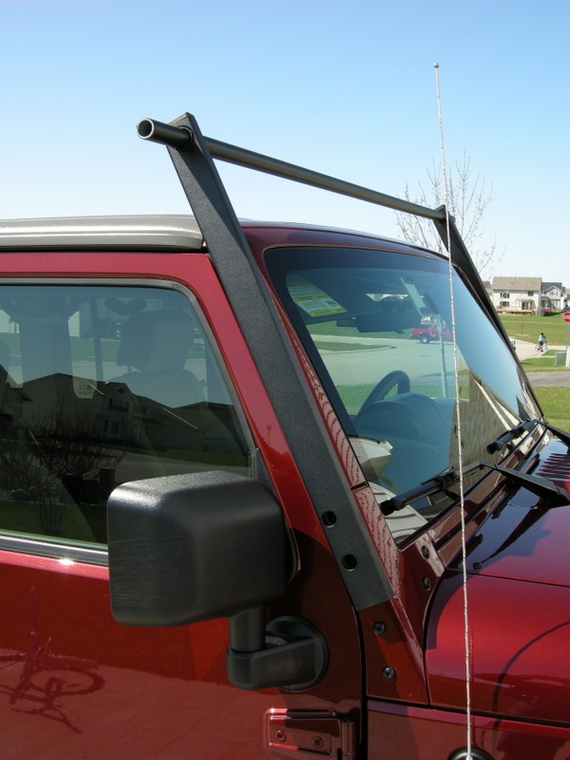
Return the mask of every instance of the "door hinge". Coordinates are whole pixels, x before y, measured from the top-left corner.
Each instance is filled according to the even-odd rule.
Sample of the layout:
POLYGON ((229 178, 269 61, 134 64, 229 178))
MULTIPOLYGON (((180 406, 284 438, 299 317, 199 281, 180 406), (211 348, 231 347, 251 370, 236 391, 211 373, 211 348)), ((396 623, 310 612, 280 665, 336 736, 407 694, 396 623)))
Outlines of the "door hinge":
POLYGON ((333 710, 317 710, 313 711, 278 709, 269 709, 265 715, 265 746, 270 753, 282 757, 295 757, 316 760, 316 758, 332 758, 340 760, 356 760, 356 726, 355 721, 345 716, 340 716, 333 710))

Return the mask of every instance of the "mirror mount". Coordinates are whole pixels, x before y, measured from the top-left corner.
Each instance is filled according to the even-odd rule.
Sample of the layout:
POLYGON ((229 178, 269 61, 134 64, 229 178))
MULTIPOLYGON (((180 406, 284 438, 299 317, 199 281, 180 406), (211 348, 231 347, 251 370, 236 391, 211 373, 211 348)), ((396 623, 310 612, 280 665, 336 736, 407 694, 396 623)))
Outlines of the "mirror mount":
POLYGON ((277 686, 290 691, 303 691, 311 688, 320 681, 327 669, 329 660, 328 649, 325 639, 317 628, 307 620, 294 616, 281 616, 270 621, 266 626, 263 621, 263 645, 255 649, 242 650, 237 647, 250 644, 244 635, 245 629, 257 614, 256 609, 230 619, 230 646, 226 659, 228 679, 235 687, 246 690, 253 690, 277 686), (246 616, 252 611, 252 619, 246 621, 246 616))

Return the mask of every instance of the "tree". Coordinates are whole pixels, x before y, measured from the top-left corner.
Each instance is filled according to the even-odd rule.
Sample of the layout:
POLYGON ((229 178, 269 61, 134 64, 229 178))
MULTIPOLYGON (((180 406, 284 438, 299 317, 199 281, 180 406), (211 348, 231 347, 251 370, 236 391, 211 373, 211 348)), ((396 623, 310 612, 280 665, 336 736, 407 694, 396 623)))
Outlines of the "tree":
MULTIPOLYGON (((481 226, 486 211, 493 198, 493 187, 487 188, 485 180, 478 174, 474 175, 474 168, 471 158, 464 153, 462 159, 455 162, 455 172, 448 177, 448 203, 449 211, 473 259, 476 268, 482 278, 489 274, 501 259, 504 253, 498 251, 496 240, 486 247, 480 247, 485 231, 481 226)), ((441 252, 446 251, 432 221, 397 211, 397 225, 402 235, 408 242, 441 252)), ((442 167, 433 158, 431 167, 426 168, 430 186, 427 191, 419 184, 420 194, 413 198, 407 185, 404 196, 406 200, 426 206, 437 208, 445 203, 445 197, 442 167)))

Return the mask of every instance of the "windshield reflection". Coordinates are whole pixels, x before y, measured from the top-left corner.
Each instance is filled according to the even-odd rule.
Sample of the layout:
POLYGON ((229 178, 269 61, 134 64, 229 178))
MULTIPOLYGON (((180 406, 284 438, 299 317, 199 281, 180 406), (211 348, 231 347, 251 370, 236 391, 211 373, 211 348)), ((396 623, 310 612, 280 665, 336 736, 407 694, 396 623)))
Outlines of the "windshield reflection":
MULTIPOLYGON (((410 489, 444 471, 458 466, 458 408, 460 412, 464 462, 487 456, 486 445, 524 419, 537 416, 537 410, 517 364, 503 340, 460 279, 455 275, 454 292, 458 371, 457 394, 455 382, 448 263, 428 256, 364 250, 327 249, 293 249, 268 252, 266 259, 271 277, 361 462, 364 471, 380 501, 410 489)), ((408 523, 404 535, 421 526, 450 502, 445 496, 397 516, 408 523)))

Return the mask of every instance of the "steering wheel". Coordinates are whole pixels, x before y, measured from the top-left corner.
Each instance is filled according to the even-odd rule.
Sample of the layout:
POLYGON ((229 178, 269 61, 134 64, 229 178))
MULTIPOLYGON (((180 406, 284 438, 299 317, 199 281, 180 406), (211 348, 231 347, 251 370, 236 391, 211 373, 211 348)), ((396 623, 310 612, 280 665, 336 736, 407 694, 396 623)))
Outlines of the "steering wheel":
POLYGON ((393 387, 397 387, 397 394, 406 393, 410 391, 410 378, 403 370, 394 370, 382 378, 373 389, 362 405, 358 413, 358 417, 371 406, 377 402, 385 398, 386 396, 393 387))

